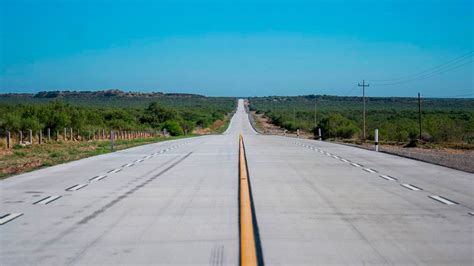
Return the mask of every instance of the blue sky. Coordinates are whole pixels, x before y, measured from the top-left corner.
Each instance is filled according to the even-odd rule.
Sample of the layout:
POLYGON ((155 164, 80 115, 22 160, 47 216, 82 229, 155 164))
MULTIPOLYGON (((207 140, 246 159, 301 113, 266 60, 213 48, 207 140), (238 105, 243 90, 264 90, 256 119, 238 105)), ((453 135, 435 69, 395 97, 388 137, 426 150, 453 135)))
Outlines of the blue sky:
POLYGON ((115 88, 136 91, 188 92, 214 96, 247 96, 321 94, 342 95, 359 95, 358 81, 365 79, 372 85, 367 92, 369 96, 415 96, 419 90, 424 95, 434 97, 467 95, 474 94, 472 52, 474 48, 474 1, 447 0, 443 1, 387 1, 187 1, 43 1, 0 0, 1 51, 0 72, 0 92, 35 92, 43 90, 94 90, 115 88), (464 55, 463 59, 438 70, 450 70, 439 74, 410 76, 464 55), (377 85, 377 80, 379 84, 402 83, 385 86, 377 85))

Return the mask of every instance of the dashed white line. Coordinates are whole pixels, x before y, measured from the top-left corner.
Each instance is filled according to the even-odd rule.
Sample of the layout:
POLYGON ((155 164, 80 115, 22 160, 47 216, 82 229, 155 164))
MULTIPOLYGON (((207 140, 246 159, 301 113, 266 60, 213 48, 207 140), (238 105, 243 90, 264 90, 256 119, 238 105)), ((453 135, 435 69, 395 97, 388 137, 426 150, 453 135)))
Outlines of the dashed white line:
POLYGON ((5 215, 1 217, 0 218, 0 225, 2 225, 11 221, 23 215, 23 213, 10 213, 5 215))
POLYGON ((123 169, 118 168, 117 169, 113 169, 108 172, 109 173, 117 173, 121 171, 123 169))
POLYGON ((77 184, 73 186, 66 189, 66 191, 76 191, 81 189, 87 186, 87 184, 77 184))
POLYGON ((389 181, 396 181, 397 179, 397 178, 386 175, 380 175, 380 177, 389 181))
POLYGON ((340 161, 347 163, 349 163, 349 161, 345 159, 340 159, 340 161))
POLYGON ((431 196, 427 196, 430 198, 445 204, 448 205, 454 205, 458 203, 453 201, 452 201, 440 196, 434 195, 429 195, 431 196))
POLYGON ((105 175, 99 175, 101 176, 96 176, 90 179, 88 180, 92 182, 103 180, 101 179, 108 177, 105 175))
POLYGON ((363 168, 364 171, 371 173, 376 173, 376 171, 372 169, 368 168, 363 168))
POLYGON ((362 167, 362 165, 355 163, 349 163, 352 165, 356 167, 362 167))
POLYGON ((413 185, 409 184, 399 184, 402 186, 413 191, 418 191, 422 190, 422 189, 413 185))
POLYGON ((54 196, 49 196, 38 201, 33 203, 34 204, 40 204, 45 205, 50 203, 60 198, 62 196, 58 196, 56 195, 54 196))

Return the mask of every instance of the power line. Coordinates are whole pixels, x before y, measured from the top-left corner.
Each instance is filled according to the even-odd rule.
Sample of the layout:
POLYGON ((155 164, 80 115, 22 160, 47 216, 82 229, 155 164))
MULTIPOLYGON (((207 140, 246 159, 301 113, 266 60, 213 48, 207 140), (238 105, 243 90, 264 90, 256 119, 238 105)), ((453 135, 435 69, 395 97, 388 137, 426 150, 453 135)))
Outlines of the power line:
POLYGON ((388 86, 402 84, 420 80, 422 80, 441 74, 454 70, 469 64, 473 62, 474 60, 470 60, 461 64, 452 66, 448 68, 442 69, 440 69, 431 73, 428 73, 424 75, 417 77, 400 81, 388 83, 375 83, 372 85, 381 86, 388 86))
POLYGON ((426 70, 412 74, 399 77, 395 78, 383 79, 372 79, 372 81, 377 82, 382 82, 399 81, 407 79, 410 79, 419 76, 423 76, 432 72, 442 71, 443 70, 459 63, 461 63, 465 60, 468 59, 474 55, 474 51, 470 51, 470 52, 464 54, 460 56, 446 62, 430 68, 426 70))
POLYGON ((463 97, 474 96, 474 93, 469 93, 471 94, 464 94, 452 95, 448 95, 438 96, 431 94, 424 94, 424 96, 426 96, 434 98, 457 98, 461 97, 461 98, 463 97))

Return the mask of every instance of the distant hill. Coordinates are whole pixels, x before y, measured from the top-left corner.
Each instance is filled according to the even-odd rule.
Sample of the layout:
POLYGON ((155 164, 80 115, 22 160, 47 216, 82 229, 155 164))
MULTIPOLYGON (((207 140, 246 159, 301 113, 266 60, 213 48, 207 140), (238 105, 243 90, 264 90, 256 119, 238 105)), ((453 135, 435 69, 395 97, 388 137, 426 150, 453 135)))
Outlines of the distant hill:
POLYGON ((158 101, 166 105, 175 105, 174 102, 178 101, 182 104, 188 102, 193 105, 205 99, 210 98, 205 96, 196 94, 182 93, 145 92, 127 92, 115 89, 114 90, 92 91, 42 91, 35 94, 27 93, 12 93, 0 94, 0 104, 13 105, 31 103, 43 103, 56 100, 62 101, 74 105, 83 106, 106 107, 123 107, 142 108, 146 106, 151 102, 158 101))

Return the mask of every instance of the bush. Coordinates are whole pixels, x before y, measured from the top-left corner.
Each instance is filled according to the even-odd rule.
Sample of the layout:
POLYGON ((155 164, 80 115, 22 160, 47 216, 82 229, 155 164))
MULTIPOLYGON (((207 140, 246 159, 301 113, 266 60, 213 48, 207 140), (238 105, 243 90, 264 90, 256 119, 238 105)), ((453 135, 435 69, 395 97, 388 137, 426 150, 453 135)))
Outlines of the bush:
POLYGON ((338 113, 332 113, 327 117, 321 120, 321 121, 316 128, 312 129, 315 136, 319 135, 318 134, 317 128, 321 128, 323 137, 326 138, 352 138, 355 134, 359 132, 359 130, 355 124, 350 120, 344 117, 338 113))
POLYGON ((289 130, 290 131, 295 131, 297 129, 295 124, 292 122, 287 121, 283 122, 281 126, 285 129, 289 130))
POLYGON ((179 136, 184 134, 183 130, 180 125, 176 121, 172 120, 168 120, 163 124, 162 128, 167 130, 171 136, 179 136))

